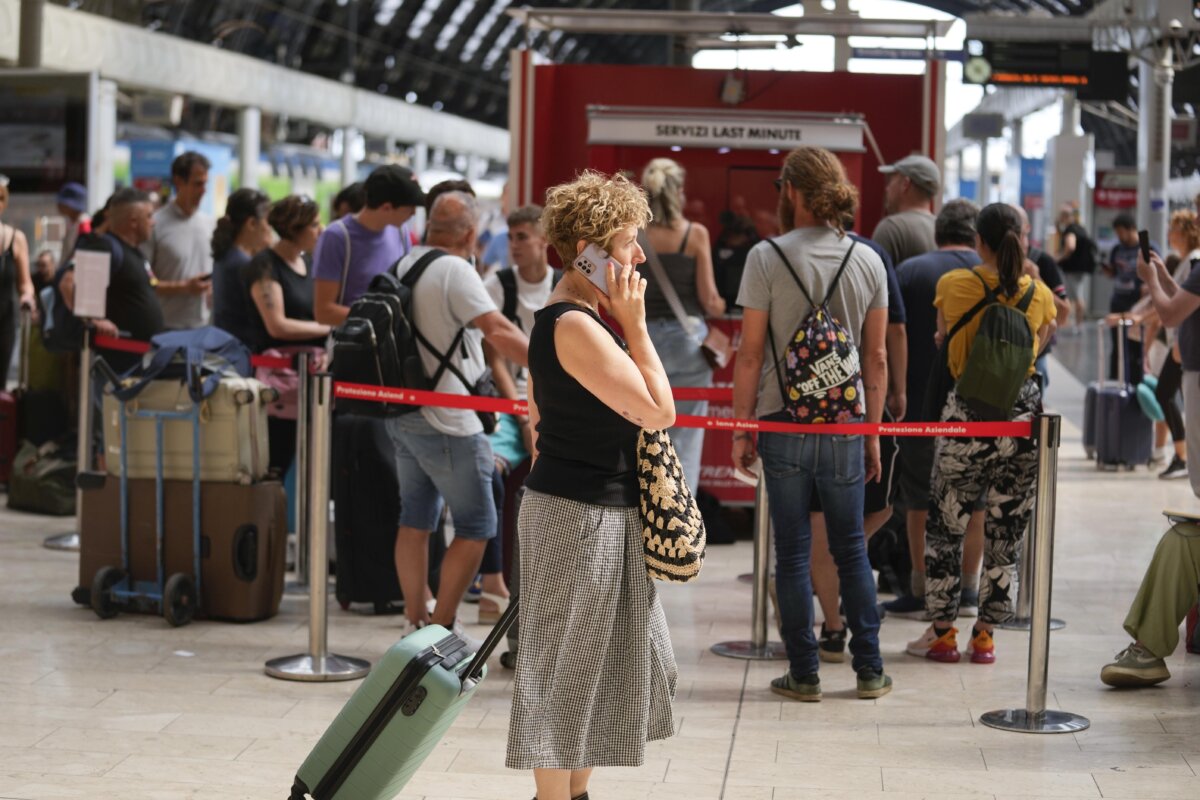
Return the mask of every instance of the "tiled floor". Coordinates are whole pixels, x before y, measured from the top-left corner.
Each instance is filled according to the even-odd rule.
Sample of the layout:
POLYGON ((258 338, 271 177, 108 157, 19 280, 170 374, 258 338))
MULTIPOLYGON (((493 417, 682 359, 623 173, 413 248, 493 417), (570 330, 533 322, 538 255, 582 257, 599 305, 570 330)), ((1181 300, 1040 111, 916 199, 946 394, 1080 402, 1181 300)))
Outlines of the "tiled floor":
MULTIPOLYGON (((1068 424, 1060 465, 1054 613, 1069 625, 1053 635, 1048 705, 1087 715, 1092 729, 1076 735, 1036 736, 994 731, 978 724, 980 713, 1024 703, 1027 639, 1022 633, 1000 632, 996 666, 926 664, 903 654, 904 642, 920 632, 920 623, 888 619, 883 630, 885 657, 897 689, 877 702, 852 699, 853 676, 848 666, 828 665, 822 674, 826 697, 820 705, 782 702, 765 688, 782 664, 729 661, 708 652, 712 642, 748 635, 750 587, 735 578, 750 566, 749 544, 714 548, 698 585, 662 588, 682 676, 678 699, 679 735, 649 747, 644 767, 598 771, 591 795, 596 798, 899 800, 970 798, 1137 798, 1153 800, 1200 799, 1200 657, 1176 654, 1168 661, 1174 677, 1160 688, 1131 693, 1109 691, 1098 682, 1098 668, 1126 643, 1119 624, 1165 522, 1158 512, 1163 506, 1197 506, 1184 482, 1161 483, 1143 470, 1130 474, 1097 473, 1081 456, 1077 427, 1068 424)), ((356 684, 307 684, 276 681, 261 674, 264 660, 305 649, 306 602, 290 595, 277 619, 246 627, 199 622, 173 631, 158 618, 127 616, 103 622, 68 599, 77 571, 75 556, 41 549, 40 540, 63 524, 3 511, 0 519, 0 798, 259 799, 285 797, 295 769, 356 684)), ((503 769, 510 675, 498 665, 402 798, 522 800, 532 795, 531 777, 503 769)), ((399 622, 332 611, 330 619, 331 648, 375 660, 395 640, 399 622)), ((1059 368, 1052 397, 1080 392, 1079 384, 1059 368)))

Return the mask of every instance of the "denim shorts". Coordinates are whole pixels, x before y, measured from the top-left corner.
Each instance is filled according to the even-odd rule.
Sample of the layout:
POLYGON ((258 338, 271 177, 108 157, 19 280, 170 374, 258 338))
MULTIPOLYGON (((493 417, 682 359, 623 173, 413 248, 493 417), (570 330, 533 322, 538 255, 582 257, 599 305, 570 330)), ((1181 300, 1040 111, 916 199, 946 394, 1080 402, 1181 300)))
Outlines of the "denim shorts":
POLYGON ((496 536, 497 520, 492 483, 495 466, 493 452, 488 438, 481 433, 464 436, 452 436, 439 432, 428 423, 420 412, 387 419, 387 429, 395 446, 398 481, 400 485, 401 507, 398 525, 419 530, 436 530, 445 500, 453 516, 455 536, 466 540, 485 540, 496 536))

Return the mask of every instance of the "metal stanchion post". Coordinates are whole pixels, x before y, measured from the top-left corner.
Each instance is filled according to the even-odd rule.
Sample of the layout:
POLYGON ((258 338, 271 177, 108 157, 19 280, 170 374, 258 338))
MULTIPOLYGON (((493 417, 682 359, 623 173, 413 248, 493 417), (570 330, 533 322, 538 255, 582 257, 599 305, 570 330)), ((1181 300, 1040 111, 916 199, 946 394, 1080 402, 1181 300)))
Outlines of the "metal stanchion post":
POLYGON ((310 471, 313 482, 309 489, 310 554, 308 559, 310 608, 309 652, 270 660, 265 663, 265 674, 281 679, 303 681, 336 681, 363 678, 370 670, 370 662, 329 653, 327 640, 328 548, 329 487, 332 389, 332 376, 323 372, 315 376, 311 400, 310 471))
MULTIPOLYGON (((80 354, 78 427, 77 448, 77 473, 89 472, 92 467, 93 404, 92 389, 92 366, 91 329, 85 331, 80 354)), ((80 542, 79 535, 82 528, 82 519, 83 493, 77 482, 75 491, 76 505, 74 531, 44 538, 43 546, 48 549, 75 552, 80 551, 80 542)))
POLYGON ((309 443, 310 409, 309 405, 310 357, 308 353, 299 353, 297 361, 297 424, 294 489, 296 534, 295 579, 288 584, 288 591, 305 591, 309 584, 309 497, 309 489, 312 484, 310 473, 309 443))
POLYGON ((1061 416, 1053 414, 1043 414, 1036 418, 1038 453, 1037 492, 1033 530, 1035 534, 1032 561, 1033 577, 1031 591, 1032 606, 1026 704, 1025 708, 991 711, 982 715, 981 722, 990 727, 1026 733, 1063 733, 1084 730, 1091 725, 1087 718, 1067 712, 1046 709, 1053 560, 1053 542, 1058 448, 1060 443, 1061 416))
POLYGON ((752 606, 752 628, 750 640, 720 642, 711 647, 712 652, 722 656, 750 660, 774 660, 787 658, 783 643, 769 640, 768 631, 769 576, 770 571, 771 529, 767 491, 764 478, 760 475, 756 492, 752 606))
MULTIPOLYGON (((1030 630, 1032 621, 1033 566, 1036 535, 1035 526, 1031 525, 1024 538, 1021 551, 1018 581, 1018 591, 1014 619, 996 626, 1006 630, 1030 630)), ((1050 618, 1050 631, 1059 630, 1067 625, 1062 619, 1050 618)))

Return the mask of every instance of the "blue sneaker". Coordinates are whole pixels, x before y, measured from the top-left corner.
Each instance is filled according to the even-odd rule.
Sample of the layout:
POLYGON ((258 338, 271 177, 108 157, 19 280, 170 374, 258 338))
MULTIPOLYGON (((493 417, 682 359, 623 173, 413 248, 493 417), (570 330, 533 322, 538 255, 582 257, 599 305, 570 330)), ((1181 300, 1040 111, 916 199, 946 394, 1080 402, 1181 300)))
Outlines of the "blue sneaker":
POLYGON ((929 621, 926 609, 924 599, 909 595, 904 595, 894 600, 883 603, 881 606, 887 615, 922 621, 929 621))
POLYGON ((962 590, 959 607, 959 616, 964 617, 978 617, 979 611, 979 594, 978 590, 962 590))
POLYGON ((467 603, 478 604, 480 601, 482 593, 482 579, 480 575, 477 575, 464 596, 463 601, 467 603))

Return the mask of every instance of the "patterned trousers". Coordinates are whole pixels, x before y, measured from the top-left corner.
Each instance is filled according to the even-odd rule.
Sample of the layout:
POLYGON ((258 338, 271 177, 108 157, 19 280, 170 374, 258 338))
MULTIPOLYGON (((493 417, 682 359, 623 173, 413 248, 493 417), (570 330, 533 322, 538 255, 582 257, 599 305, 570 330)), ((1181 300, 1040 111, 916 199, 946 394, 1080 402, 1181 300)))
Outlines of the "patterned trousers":
MULTIPOLYGON (((1016 556, 1034 505, 1037 462, 1036 446, 1032 439, 1007 437, 995 438, 944 437, 936 439, 925 547, 926 607, 933 621, 953 622, 957 618, 960 599, 963 539, 972 510, 981 495, 986 496, 983 575, 980 585, 979 619, 985 623, 998 624, 1011 620, 1016 556)), ((1027 420, 1041 411, 1041 392, 1036 380, 1030 379, 1023 385, 1016 404, 1014 420, 1027 420)), ((979 422, 951 390, 942 414, 942 421, 979 422)))

